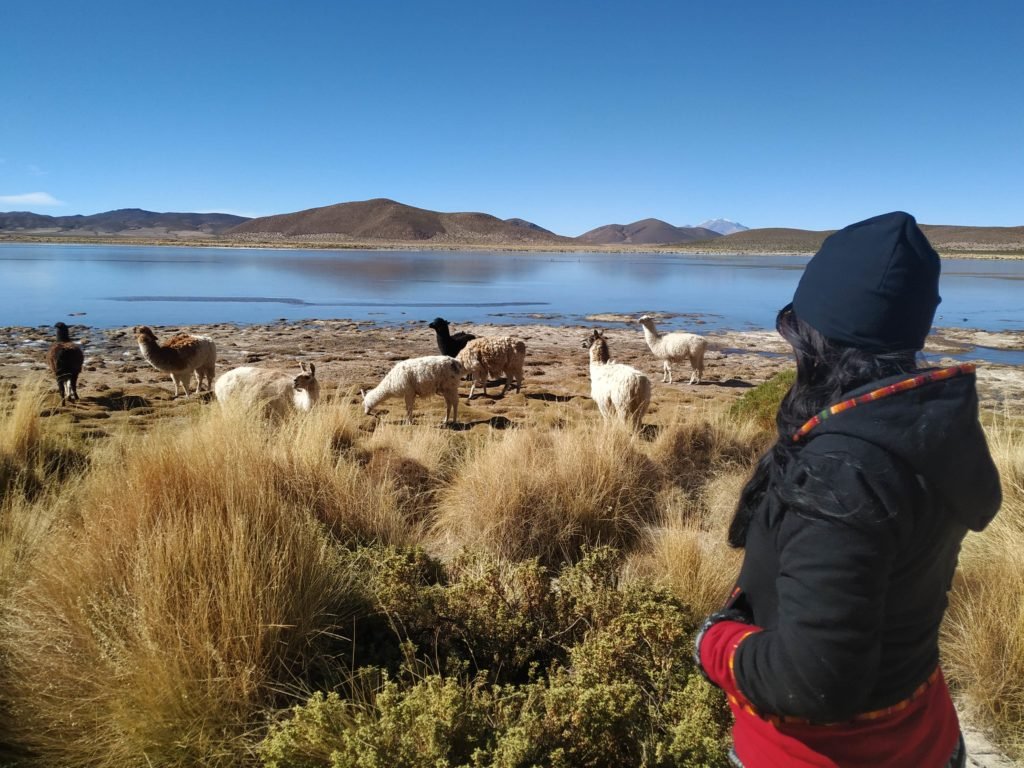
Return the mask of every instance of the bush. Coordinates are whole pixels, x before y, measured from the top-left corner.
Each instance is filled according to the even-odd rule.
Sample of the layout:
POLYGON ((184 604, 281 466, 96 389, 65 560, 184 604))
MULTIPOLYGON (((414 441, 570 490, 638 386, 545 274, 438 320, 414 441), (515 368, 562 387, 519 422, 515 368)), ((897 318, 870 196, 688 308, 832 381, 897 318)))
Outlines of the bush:
POLYGON ((704 682, 692 665, 691 647, 696 620, 685 606, 665 592, 637 581, 624 589, 617 583, 621 556, 607 547, 585 553, 578 565, 565 567, 556 577, 534 562, 510 564, 478 555, 462 557, 438 578, 428 558, 370 549, 359 553, 369 574, 368 582, 394 627, 404 631, 391 640, 397 656, 406 642, 404 661, 393 671, 368 666, 358 671, 345 691, 315 694, 305 706, 294 708, 273 728, 259 749, 266 766, 361 768, 422 765, 509 768, 536 766, 725 766, 729 716, 722 695, 704 682))
POLYGON ((730 406, 729 413, 734 418, 751 420, 761 428, 775 434, 775 417, 783 398, 797 378, 795 369, 787 369, 776 374, 761 384, 746 392, 730 406))

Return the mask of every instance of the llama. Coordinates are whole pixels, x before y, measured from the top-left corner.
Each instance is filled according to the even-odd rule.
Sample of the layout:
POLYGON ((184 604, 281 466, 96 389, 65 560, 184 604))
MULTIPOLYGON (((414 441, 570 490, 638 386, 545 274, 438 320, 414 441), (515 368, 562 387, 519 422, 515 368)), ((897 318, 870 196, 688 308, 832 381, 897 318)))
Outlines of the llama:
POLYGON ((76 402, 80 399, 77 392, 77 380, 83 366, 84 354, 80 346, 71 340, 68 327, 62 322, 57 322, 54 327, 56 331, 56 341, 50 346, 47 357, 48 367, 55 377, 63 406, 68 398, 76 402))
POLYGON ((608 344, 602 331, 594 329, 591 336, 584 339, 582 346, 589 349, 590 361, 591 397, 596 403, 603 418, 608 419, 616 417, 628 424, 635 430, 639 430, 650 403, 651 395, 651 383, 648 377, 635 368, 609 360, 608 344))
POLYGON ((526 350, 526 344, 521 340, 512 336, 500 336, 479 338, 472 340, 458 353, 457 358, 474 378, 468 398, 472 399, 476 387, 481 385, 485 396, 489 378, 504 377, 503 397, 514 380, 516 393, 519 393, 522 382, 526 350))
POLYGON ((315 364, 300 363, 301 373, 294 376, 286 372, 246 366, 233 369, 220 376, 216 381, 214 389, 218 401, 226 409, 230 403, 259 404, 267 415, 273 417, 283 417, 292 411, 309 412, 319 399, 320 387, 315 375, 315 364))
POLYGON ((215 343, 210 337, 183 333, 177 333, 162 346, 149 326, 138 326, 134 329, 140 352, 155 369, 169 373, 175 388, 174 396, 177 397, 179 382, 183 385, 185 396, 189 397, 189 385, 194 373, 196 377, 196 394, 201 387, 203 378, 206 378, 206 389, 210 391, 215 373, 216 353, 215 343))
POLYGON ((465 332, 458 332, 450 334, 448 322, 442 318, 438 317, 429 323, 428 327, 434 329, 438 348, 441 354, 451 357, 456 357, 469 341, 476 339, 475 335, 465 332))
POLYGON ((705 353, 707 349, 707 340, 697 334, 682 332, 673 332, 665 334, 659 334, 650 315, 644 315, 636 321, 643 327, 646 342, 655 358, 663 361, 663 383, 672 383, 672 363, 689 360, 693 370, 688 384, 700 383, 703 373, 705 353))
POLYGON ((361 391, 365 414, 370 415, 378 404, 392 397, 402 397, 405 401, 407 422, 413 424, 413 406, 417 396, 425 397, 434 394, 441 394, 445 400, 446 410, 442 425, 456 422, 458 409, 458 385, 466 370, 460 361, 444 355, 436 355, 413 358, 396 363, 377 386, 368 391, 361 391))

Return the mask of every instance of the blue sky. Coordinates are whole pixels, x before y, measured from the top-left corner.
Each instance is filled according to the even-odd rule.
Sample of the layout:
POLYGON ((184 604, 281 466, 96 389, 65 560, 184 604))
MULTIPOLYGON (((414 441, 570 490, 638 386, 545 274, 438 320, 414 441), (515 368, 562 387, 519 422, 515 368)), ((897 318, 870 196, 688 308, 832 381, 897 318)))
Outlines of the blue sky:
POLYGON ((905 208, 925 223, 1024 226, 1024 4, 1017 2, 614 2, 370 1, 128 2, 35 0, 0 4, 0 208, 68 216, 131 206, 160 211, 219 211, 262 216, 378 196, 441 211, 473 210, 525 218, 562 234, 576 235, 599 225, 656 217, 681 225, 721 216, 754 227, 835 228, 882 211, 905 208))

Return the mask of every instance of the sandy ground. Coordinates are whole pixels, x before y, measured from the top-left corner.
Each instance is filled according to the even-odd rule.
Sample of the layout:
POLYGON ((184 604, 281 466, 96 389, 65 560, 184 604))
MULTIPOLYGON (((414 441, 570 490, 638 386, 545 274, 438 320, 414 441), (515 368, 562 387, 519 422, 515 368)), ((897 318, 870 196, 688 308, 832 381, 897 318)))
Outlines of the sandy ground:
MULTIPOLYGON (((757 331, 706 334, 713 347, 707 356, 703 383, 689 386, 689 365, 676 365, 674 384, 661 383, 661 365, 651 357, 638 328, 625 326, 614 317, 595 317, 592 325, 572 327, 543 325, 495 326, 469 324, 451 328, 481 335, 515 334, 527 342, 528 352, 522 391, 500 397, 501 385, 490 386, 487 394, 467 403, 468 383, 464 389, 459 418, 463 429, 501 428, 536 416, 556 424, 563 408, 597 411, 589 397, 588 353, 580 345, 591 327, 604 327, 614 359, 640 368, 649 375, 655 388, 646 424, 665 423, 680 409, 707 409, 731 401, 792 363, 786 343, 773 332, 757 331)), ((154 328, 161 339, 179 330, 211 335, 218 346, 218 373, 247 364, 298 371, 298 360, 315 363, 324 392, 339 391, 354 403, 359 401, 358 389, 375 386, 397 360, 438 353, 433 332, 423 320, 397 326, 342 320, 312 320, 247 326, 223 324, 154 328)), ((54 387, 47 415, 71 422, 87 436, 101 438, 127 427, 144 429, 158 419, 173 418, 207 406, 211 395, 175 399, 169 377, 153 369, 141 356, 130 327, 101 330, 72 325, 72 337, 83 344, 87 363, 79 381, 80 402, 61 407, 54 387)), ((44 356, 52 340, 52 328, 9 327, 0 329, 0 384, 19 384, 32 376, 48 376, 44 356)), ((978 381, 983 408, 1019 415, 1024 409, 1024 367, 979 363, 978 381)), ((925 352, 931 364, 952 364, 951 354, 961 354, 977 346, 1006 350, 1024 350, 1024 332, 996 334, 956 329, 932 334, 925 352)), ((975 768, 1010 768, 1021 764, 1008 760, 978 731, 968 729, 969 765, 975 768)), ((440 398, 417 401, 416 417, 440 420, 444 406, 440 398)), ((380 419, 397 420, 404 418, 404 405, 397 400, 382 405, 380 419)), ((366 428, 373 429, 374 417, 366 417, 366 428)))

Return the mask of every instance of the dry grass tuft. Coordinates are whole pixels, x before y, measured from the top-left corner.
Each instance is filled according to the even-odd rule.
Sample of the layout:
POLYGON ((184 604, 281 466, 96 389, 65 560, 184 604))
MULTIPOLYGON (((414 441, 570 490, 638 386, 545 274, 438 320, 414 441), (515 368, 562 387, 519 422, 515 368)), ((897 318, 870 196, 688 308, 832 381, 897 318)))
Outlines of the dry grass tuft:
POLYGON ((328 439, 338 428, 336 412, 272 424, 260 418, 210 409, 188 424, 163 424, 143 435, 127 436, 96 451, 89 473, 75 488, 75 503, 64 510, 64 520, 30 551, 23 581, 9 595, 0 625, 5 658, 3 692, 15 714, 3 739, 31 748, 51 764, 129 765, 144 755, 153 765, 234 765, 246 748, 247 733, 260 726, 259 715, 289 691, 306 693, 327 668, 350 618, 362 605, 361 586, 342 560, 324 522, 350 545, 360 541, 411 542, 418 530, 403 519, 393 486, 374 482, 360 465, 337 455, 328 439))
POLYGON ((688 491, 695 490, 723 472, 749 467, 767 447, 771 438, 756 423, 745 419, 733 420, 720 410, 695 414, 678 411, 666 426, 661 429, 650 450, 652 458, 663 468, 671 483, 688 491))
POLYGON ((979 534, 969 534, 965 541, 943 631, 943 648, 944 667, 978 721, 1003 736, 1002 744, 1015 758, 1024 759, 1024 602, 1020 599, 1024 591, 1024 429, 1019 422, 997 419, 987 430, 990 445, 1001 474, 1004 498, 1002 509, 986 530, 979 534))
POLYGON ((515 560, 537 557, 546 564, 577 560, 584 546, 604 544, 628 550, 637 545, 643 528, 657 519, 656 497, 663 478, 656 465, 643 453, 639 440, 620 426, 588 423, 542 434, 521 429, 499 433, 468 455, 439 501, 434 533, 441 549, 450 551, 463 547, 490 552, 515 560))
POLYGON ((17 390, 4 386, 0 387, 0 502, 10 494, 23 494, 31 497, 40 492, 49 478, 61 479, 82 467, 85 460, 84 449, 79 445, 69 430, 52 426, 44 430, 41 417, 49 394, 42 379, 36 378, 27 381, 17 390))
POLYGON ((669 495, 665 512, 666 525, 648 529, 648 546, 634 553, 627 561, 624 569, 627 579, 649 581, 664 587, 686 603, 700 617, 720 608, 735 582, 743 554, 729 547, 726 541, 726 533, 739 491, 746 479, 746 473, 735 472, 715 478, 692 496, 679 492, 669 495))

